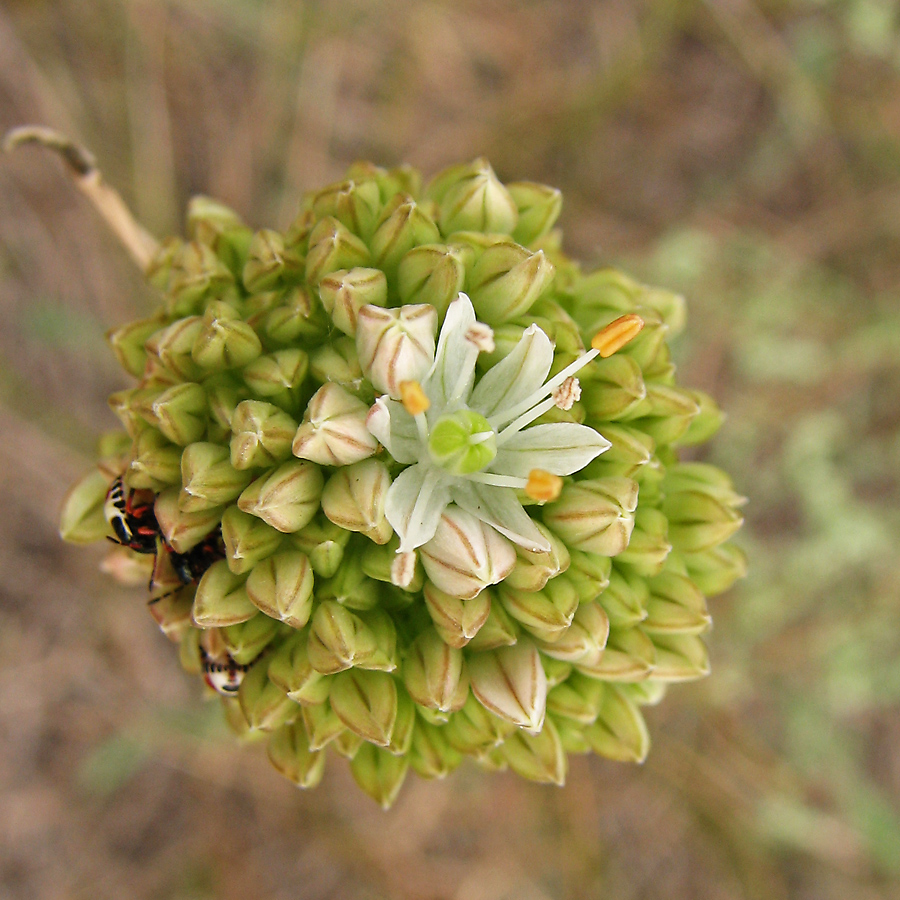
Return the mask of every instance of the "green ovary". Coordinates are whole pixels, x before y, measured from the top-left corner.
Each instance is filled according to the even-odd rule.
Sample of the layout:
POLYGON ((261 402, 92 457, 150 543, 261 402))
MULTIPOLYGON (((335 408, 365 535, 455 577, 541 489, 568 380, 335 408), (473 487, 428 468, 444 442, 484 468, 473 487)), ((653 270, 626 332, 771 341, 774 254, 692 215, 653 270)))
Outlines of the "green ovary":
POLYGON ((497 452, 495 434, 485 417, 476 412, 465 409, 441 417, 432 429, 428 442, 430 455, 434 463, 452 474, 463 475, 474 473, 484 468, 493 460, 497 452))

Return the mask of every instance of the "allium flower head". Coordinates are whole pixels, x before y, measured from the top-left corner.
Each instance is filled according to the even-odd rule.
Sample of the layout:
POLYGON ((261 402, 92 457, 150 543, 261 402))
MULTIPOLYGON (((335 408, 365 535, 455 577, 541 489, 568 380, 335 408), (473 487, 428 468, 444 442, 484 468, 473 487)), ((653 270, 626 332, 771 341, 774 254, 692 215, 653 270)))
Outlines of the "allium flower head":
POLYGON ((157 249, 146 274, 164 297, 156 314, 110 333, 111 348, 136 383, 109 400, 124 429, 103 439, 99 466, 72 489, 62 514, 62 534, 71 541, 115 540, 106 570, 126 580, 150 582, 150 611, 189 671, 201 675, 236 730, 266 733, 271 761, 303 788, 317 784, 330 751, 346 757, 360 786, 386 807, 393 801, 410 767, 423 777, 444 777, 467 757, 489 769, 509 767, 531 780, 563 783, 569 752, 640 762, 649 748, 640 706, 660 701, 668 683, 699 678, 709 671, 703 636, 710 623, 705 596, 725 590, 744 570, 743 556, 727 542, 741 524, 739 497, 722 471, 703 463, 678 461, 677 448, 707 440, 722 420, 711 397, 676 385, 667 341, 684 323, 683 300, 610 269, 585 274, 558 249, 559 192, 531 182, 503 185, 484 159, 441 172, 423 190, 418 172, 356 164, 342 181, 308 197, 287 231, 250 231, 235 213, 204 197, 191 203, 186 239, 170 238, 157 249))

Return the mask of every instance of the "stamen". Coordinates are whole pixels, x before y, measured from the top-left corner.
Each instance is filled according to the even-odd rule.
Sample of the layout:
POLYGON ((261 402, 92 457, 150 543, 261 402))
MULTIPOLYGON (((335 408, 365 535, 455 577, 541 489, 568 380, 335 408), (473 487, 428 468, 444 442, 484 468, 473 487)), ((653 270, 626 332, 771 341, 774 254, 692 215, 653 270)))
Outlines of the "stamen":
POLYGON ((407 412, 414 417, 427 411, 430 406, 430 401, 418 381, 402 381, 399 386, 401 397, 401 402, 407 412))
POLYGON ((467 341, 475 346, 481 352, 492 353, 495 349, 494 334, 492 329, 486 324, 479 322, 475 322, 467 331, 465 337, 467 341))
POLYGON ((556 500, 561 493, 563 482, 561 477, 541 469, 531 469, 525 488, 525 494, 537 502, 544 502, 556 500))
POLYGON ((570 410, 576 401, 580 400, 581 394, 580 384, 577 378, 571 377, 564 382, 553 392, 552 397, 556 406, 565 411, 570 410))
POLYGON ((508 487, 516 489, 524 489, 527 483, 527 479, 515 476, 511 476, 482 472, 477 472, 467 475, 467 479, 473 481, 492 486, 499 487, 508 487))
POLYGON ((642 329, 644 325, 643 319, 635 314, 628 314, 618 318, 606 326, 594 336, 591 342, 592 349, 599 351, 601 358, 607 358, 632 341, 642 329))
MULTIPOLYGON (((494 429, 527 411, 544 398, 550 395, 568 379, 598 356, 599 350, 591 349, 579 357, 527 397, 514 406, 488 418, 489 422, 494 429)), ((546 411, 550 407, 543 407, 542 412, 546 411)), ((524 427, 527 421, 518 427, 524 427)))
POLYGON ((391 581, 394 585, 404 588, 408 587, 412 580, 415 572, 416 560, 416 555, 414 551, 398 552, 391 563, 390 575, 391 581))
POLYGON ((539 403, 521 415, 497 434, 497 446, 498 448, 523 428, 548 411, 556 406, 555 400, 551 397, 539 403))

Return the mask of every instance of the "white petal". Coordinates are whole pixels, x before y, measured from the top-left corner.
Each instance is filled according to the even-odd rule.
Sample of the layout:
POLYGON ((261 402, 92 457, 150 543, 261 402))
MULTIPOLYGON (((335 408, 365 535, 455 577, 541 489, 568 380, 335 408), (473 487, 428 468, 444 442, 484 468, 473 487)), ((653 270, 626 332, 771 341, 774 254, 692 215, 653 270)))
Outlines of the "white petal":
POLYGON ((470 481, 458 481, 451 489, 452 500, 462 509, 489 525, 508 538, 528 550, 544 552, 551 550, 550 544, 540 532, 517 498, 515 489, 485 485, 470 481))
POLYGON ((385 516, 401 540, 399 552, 403 553, 411 551, 425 543, 433 537, 440 521, 441 515, 450 501, 448 487, 434 468, 419 464, 406 469, 392 482, 385 501, 385 516))
POLYGON ((610 442, 590 427, 573 423, 558 423, 532 426, 517 433, 502 445, 490 466, 490 471, 499 474, 526 477, 533 468, 542 469, 556 475, 568 475, 578 471, 611 446, 610 442))
POLYGON ((383 396, 378 399, 369 411, 366 420, 367 429, 388 451, 395 461, 406 464, 416 462, 420 455, 418 432, 413 417, 409 415, 400 403, 383 396))
POLYGON ((494 416, 501 418, 504 410, 511 409, 539 389, 546 379, 553 361, 553 345, 545 332, 534 324, 527 328, 511 353, 484 374, 472 393, 469 406, 487 417, 494 416))
POLYGON ((474 379, 476 354, 471 354, 472 344, 467 338, 467 331, 477 322, 474 309, 467 295, 461 293, 449 306, 440 333, 434 363, 423 383, 423 387, 431 400, 441 409, 445 406, 461 376, 466 376, 468 383, 461 396, 467 397, 474 379))

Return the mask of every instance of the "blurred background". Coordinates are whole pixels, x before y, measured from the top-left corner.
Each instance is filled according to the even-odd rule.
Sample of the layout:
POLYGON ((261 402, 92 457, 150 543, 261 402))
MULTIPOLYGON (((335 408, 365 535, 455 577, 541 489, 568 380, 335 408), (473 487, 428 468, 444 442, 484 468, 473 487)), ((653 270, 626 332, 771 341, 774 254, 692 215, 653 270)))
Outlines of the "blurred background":
POLYGON ((419 0, 92 0, 5 0, 0 10, 0 128, 31 122, 51 125, 83 141, 147 227, 158 236, 179 230, 187 199, 202 191, 230 203, 253 227, 286 227, 303 191, 334 181, 354 159, 413 164, 429 174, 448 164, 486 154, 503 180, 537 179, 563 189, 565 247, 588 265, 613 265, 687 295, 691 321, 676 347, 681 382, 713 393, 730 417, 703 457, 724 467, 750 501, 740 543, 750 556, 750 577, 713 603, 712 676, 700 684, 677 686, 648 716, 654 747, 642 767, 574 757, 566 788, 543 787, 465 766, 443 783, 409 778, 395 807, 385 814, 353 784, 344 761, 334 757, 319 789, 301 794, 272 770, 259 747, 237 745, 146 612, 140 591, 122 589, 97 570, 103 549, 65 547, 56 536, 58 510, 67 487, 91 465, 97 434, 116 425, 105 398, 127 384, 104 343, 105 329, 146 314, 155 298, 52 156, 30 147, 0 161, 0 890, 2 898, 401 898, 458 900, 888 898, 900 896, 900 500, 900 3, 896 0, 419 0))

